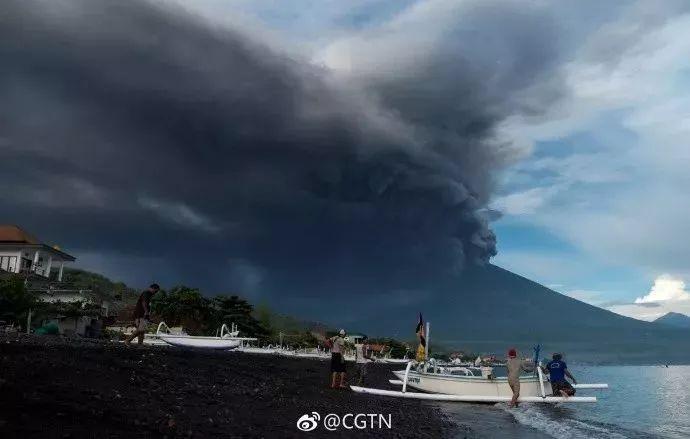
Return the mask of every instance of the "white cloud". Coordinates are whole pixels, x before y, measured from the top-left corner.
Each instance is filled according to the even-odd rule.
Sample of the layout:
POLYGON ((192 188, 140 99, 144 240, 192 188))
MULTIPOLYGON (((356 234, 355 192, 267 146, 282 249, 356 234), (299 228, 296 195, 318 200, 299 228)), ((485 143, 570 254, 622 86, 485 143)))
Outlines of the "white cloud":
POLYGON ((496 198, 491 204, 491 208, 499 211, 505 214, 514 215, 521 215, 532 214, 536 212, 557 192, 559 188, 555 186, 549 187, 537 187, 525 190, 521 192, 517 192, 496 198))
POLYGON ((638 319, 652 321, 664 315, 669 312, 675 312, 690 315, 690 294, 685 290, 686 284, 682 279, 668 274, 663 274, 656 278, 652 287, 647 295, 635 299, 634 303, 611 306, 608 310, 624 315, 638 319))
POLYGON ((200 213, 183 203, 164 201, 149 197, 143 196, 137 200, 140 206, 155 213, 162 219, 168 222, 187 228, 200 230, 209 233, 214 233, 218 232, 222 229, 221 225, 217 223, 208 217, 200 213))
POLYGON ((494 202, 505 207, 504 212, 530 224, 540 226, 578 248, 587 257, 604 263, 624 265, 648 273, 670 270, 679 273, 687 270, 690 248, 678 237, 690 235, 690 223, 684 219, 690 216, 690 175, 687 171, 690 153, 686 140, 690 134, 690 82, 686 73, 690 70, 690 14, 671 5, 651 10, 645 2, 639 2, 587 37, 586 42, 563 68, 570 93, 546 116, 529 119, 522 117, 510 118, 502 127, 504 133, 527 145, 542 142, 539 157, 527 160, 511 170, 503 185, 504 195, 494 202), (541 197, 547 184, 558 184, 559 190, 541 197))
POLYGON ((658 277, 655 281, 648 295, 635 299, 636 304, 672 301, 683 301, 690 300, 690 295, 685 289, 685 282, 681 279, 676 278, 667 274, 665 274, 658 277))

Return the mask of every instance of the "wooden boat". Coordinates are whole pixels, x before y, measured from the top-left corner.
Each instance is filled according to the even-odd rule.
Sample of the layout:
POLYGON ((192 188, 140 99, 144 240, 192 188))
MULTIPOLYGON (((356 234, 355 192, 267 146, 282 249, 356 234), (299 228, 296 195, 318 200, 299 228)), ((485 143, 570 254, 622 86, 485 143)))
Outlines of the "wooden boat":
POLYGON ((257 338, 251 338, 237 337, 239 331, 235 330, 231 332, 228 328, 226 324, 222 325, 219 337, 209 336, 193 336, 185 334, 171 334, 162 330, 164 328, 169 329, 165 323, 161 322, 159 325, 155 336, 159 339, 170 345, 179 347, 223 350, 234 349, 240 346, 243 341, 253 341, 257 338))
MULTIPOLYGON (((438 370, 437 366, 427 363, 417 363, 411 360, 405 370, 392 372, 400 379, 390 380, 391 384, 402 386, 402 391, 397 391, 350 386, 352 390, 359 393, 405 398, 444 401, 498 403, 511 401, 512 393, 505 377, 493 378, 488 370, 493 368, 484 368, 481 375, 463 373, 456 374, 438 370), (421 392, 407 392, 407 387, 423 391, 421 392), (413 366, 417 366, 417 370, 411 370, 413 366)), ((537 376, 520 376, 521 389, 519 402, 551 403, 593 403, 597 401, 597 397, 590 397, 574 396, 566 398, 551 395, 551 386, 542 374, 539 368, 537 376)), ((605 384, 581 384, 573 386, 578 389, 604 389, 609 387, 605 384)))
MULTIPOLYGON (((434 360, 420 363, 409 361, 405 369, 392 372, 399 379, 389 381, 393 384, 402 386, 402 390, 398 391, 350 386, 353 391, 360 393, 405 398, 445 401, 498 403, 511 401, 512 392, 505 377, 493 377, 493 367, 440 367, 434 360), (409 387, 423 392, 407 392, 409 387)), ((551 385, 541 372, 541 367, 536 367, 536 375, 520 376, 520 402, 555 403, 592 403, 597 401, 596 397, 571 396, 567 398, 552 396, 551 385)), ((573 387, 580 389, 602 389, 609 387, 605 384, 580 384, 573 387)), ((427 322, 426 334, 428 348, 429 326, 427 322)))

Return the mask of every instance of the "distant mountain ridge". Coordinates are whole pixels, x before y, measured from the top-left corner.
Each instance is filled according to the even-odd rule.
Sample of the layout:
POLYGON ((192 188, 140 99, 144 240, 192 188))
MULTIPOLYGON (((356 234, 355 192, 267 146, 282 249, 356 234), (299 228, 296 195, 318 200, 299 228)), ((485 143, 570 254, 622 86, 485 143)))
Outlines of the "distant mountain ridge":
POLYGON ((670 312, 654 320, 655 323, 661 324, 674 327, 681 328, 690 329, 690 316, 679 313, 674 312, 670 312))
MULTIPOLYGON (((410 290, 427 292, 416 297, 414 301, 396 303, 382 300, 368 308, 377 318, 365 314, 348 322, 348 327, 363 331, 368 334, 390 336, 405 340, 413 340, 417 313, 421 311, 431 324, 430 338, 432 346, 435 342, 453 348, 495 353, 502 356, 509 347, 517 347, 529 356, 534 345, 541 344, 545 353, 561 350, 572 353, 579 352, 581 359, 592 357, 594 361, 653 362, 660 358, 671 361, 690 362, 690 344, 685 333, 676 328, 626 317, 571 298, 497 266, 490 265, 468 268, 460 273, 443 277, 424 278, 421 274, 413 285, 408 285, 410 290)), ((326 320, 336 325, 341 318, 329 316, 326 320)))

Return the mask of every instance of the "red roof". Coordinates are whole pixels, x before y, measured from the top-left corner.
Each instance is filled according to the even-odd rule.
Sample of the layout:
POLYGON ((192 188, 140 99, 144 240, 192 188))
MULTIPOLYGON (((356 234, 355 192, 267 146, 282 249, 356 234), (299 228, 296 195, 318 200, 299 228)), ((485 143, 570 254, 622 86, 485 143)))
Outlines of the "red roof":
POLYGON ((74 257, 64 252, 58 246, 50 246, 42 242, 16 225, 0 225, 0 245, 10 246, 11 247, 16 245, 25 246, 38 247, 56 254, 69 261, 75 261, 74 257))
POLYGON ((33 244, 31 245, 41 244, 41 242, 33 236, 28 233, 17 226, 13 225, 0 225, 0 243, 12 243, 33 244))

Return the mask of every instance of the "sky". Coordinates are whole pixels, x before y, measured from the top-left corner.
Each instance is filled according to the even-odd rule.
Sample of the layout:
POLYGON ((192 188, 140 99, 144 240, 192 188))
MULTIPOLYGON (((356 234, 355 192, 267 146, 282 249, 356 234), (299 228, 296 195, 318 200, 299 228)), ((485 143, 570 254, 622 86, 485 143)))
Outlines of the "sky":
POLYGON ((141 287, 154 279, 165 285, 193 284, 210 293, 234 291, 258 301, 286 298, 299 305, 337 285, 354 292, 362 285, 376 284, 381 298, 398 296, 418 273, 452 272, 489 261, 572 297, 628 316, 651 320, 669 311, 690 314, 689 232, 690 94, 690 5, 682 1, 579 2, 332 0, 161 0, 122 2, 111 0, 9 0, 0 19, 0 56, 10 61, 0 72, 0 186, 0 219, 19 225, 78 256, 79 265, 141 287))

